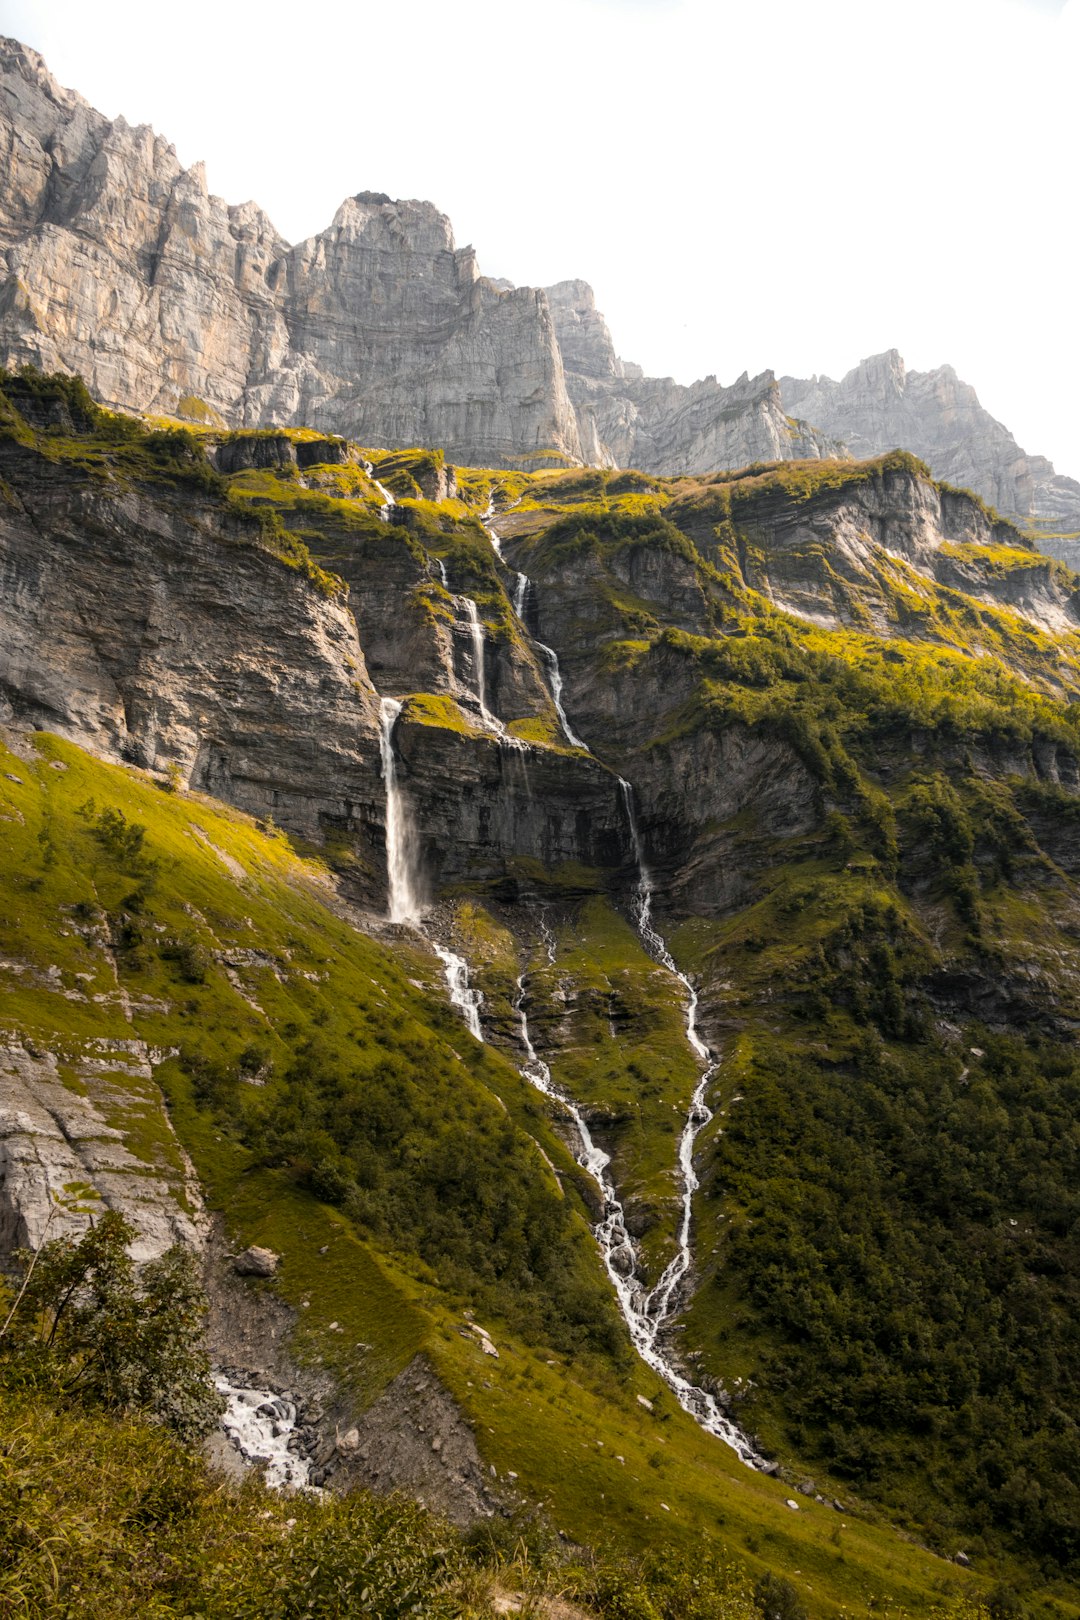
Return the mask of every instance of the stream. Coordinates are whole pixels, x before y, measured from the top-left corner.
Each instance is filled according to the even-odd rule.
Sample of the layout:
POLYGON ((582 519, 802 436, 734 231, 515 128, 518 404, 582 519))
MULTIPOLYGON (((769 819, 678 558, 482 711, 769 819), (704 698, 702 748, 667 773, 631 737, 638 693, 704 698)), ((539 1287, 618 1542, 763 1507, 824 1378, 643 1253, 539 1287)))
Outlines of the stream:
POLYGON ((310 1461, 296 1445, 297 1427, 297 1407, 291 1399, 268 1390, 248 1386, 232 1381, 239 1375, 217 1372, 214 1378, 215 1387, 226 1400, 226 1410, 219 1425, 247 1465, 265 1465, 265 1482, 272 1489, 301 1489, 312 1491, 310 1461))
MULTIPOLYGON (((642 1360, 670 1387, 682 1407, 708 1432, 727 1444, 747 1467, 761 1470, 768 1466, 741 1431, 722 1411, 714 1395, 684 1378, 661 1346, 661 1336, 680 1306, 681 1284, 692 1266, 691 1230, 693 1196, 699 1185, 692 1158, 697 1137, 713 1116, 704 1098, 718 1066, 697 1030, 698 995, 688 976, 679 970, 652 919, 653 889, 637 821, 631 783, 618 778, 638 875, 634 917, 647 953, 678 980, 686 993, 685 1024, 687 1040, 702 1066, 680 1137, 678 1159, 683 1193, 676 1252, 653 1289, 647 1291, 637 1271, 640 1262, 610 1170, 610 1156, 595 1144, 579 1106, 554 1083, 551 1072, 532 1042, 527 1016, 525 976, 518 977, 515 1004, 525 1061, 520 1072, 538 1091, 558 1104, 571 1119, 580 1144, 576 1159, 596 1184, 602 1199, 602 1215, 593 1232, 633 1343, 642 1360)), ((393 699, 382 699, 380 738, 386 794, 387 853, 390 921, 420 924, 422 912, 412 871, 412 834, 398 784, 393 749, 393 726, 402 705, 393 699)), ((471 1035, 482 1041, 481 994, 470 986, 467 961, 445 947, 432 945, 443 965, 450 1001, 461 1011, 471 1035)), ((567 741, 589 753, 587 745, 574 734, 563 707, 561 674, 555 650, 534 642, 548 666, 551 694, 567 741)), ((482 517, 497 557, 503 561, 499 537, 491 525, 494 509, 493 494, 482 517)), ((519 616, 532 582, 518 573, 514 607, 519 616)), ((549 962, 555 961, 555 938, 542 918, 541 931, 549 962)), ((478 697, 484 713, 484 690, 480 673, 478 697)))

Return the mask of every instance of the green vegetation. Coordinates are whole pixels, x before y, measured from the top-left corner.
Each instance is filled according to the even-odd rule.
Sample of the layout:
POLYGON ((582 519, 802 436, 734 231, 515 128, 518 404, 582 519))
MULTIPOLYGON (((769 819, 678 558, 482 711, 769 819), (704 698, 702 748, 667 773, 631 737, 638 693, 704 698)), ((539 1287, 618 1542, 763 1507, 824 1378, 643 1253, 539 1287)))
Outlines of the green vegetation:
POLYGON ((116 1211, 106 1210, 94 1222, 92 1203, 78 1206, 90 1212, 92 1224, 80 1239, 51 1240, 35 1253, 22 1252, 15 1256, 24 1273, 0 1325, 0 1383, 12 1388, 47 1389, 62 1399, 75 1397, 84 1406, 146 1417, 188 1441, 198 1439, 212 1428, 222 1407, 210 1381, 210 1369, 202 1343, 205 1310, 195 1254, 177 1245, 136 1272, 127 1248, 137 1233, 116 1211))
MULTIPOLYGON (((791 1487, 748 1472, 686 1417, 629 1350, 586 1228, 578 1173, 539 1097, 495 1050, 477 1047, 446 1003, 436 962, 402 944, 396 954, 354 932, 322 904, 323 873, 241 815, 91 760, 70 745, 39 737, 36 756, 0 758, 0 808, 13 857, 3 874, 4 1028, 56 1053, 63 1078, 90 1093, 152 1170, 183 1195, 183 1173, 167 1123, 153 1112, 153 1090, 83 1064, 102 1037, 181 1049, 155 1071, 170 1098, 172 1122, 238 1243, 264 1242, 284 1257, 276 1286, 298 1314, 293 1352, 368 1405, 421 1349, 473 1425, 483 1455, 575 1540, 623 1554, 655 1549, 650 1600, 660 1614, 679 1614, 683 1561, 699 1562, 702 1535, 717 1546, 718 1567, 747 1566, 751 1584, 770 1571, 812 1591, 821 1615, 858 1614, 888 1594, 897 1613, 924 1614, 969 1588, 966 1576, 851 1515, 839 1550, 824 1509, 793 1514, 783 1504, 791 1487), (495 1335, 501 1358, 492 1362, 460 1328, 466 1307, 495 1335), (118 1002, 112 960, 129 998, 131 1023, 118 1002)), ((114 1477, 113 1434, 129 1460, 154 1456, 124 1428, 93 1431, 65 1406, 33 1418, 31 1449, 44 1458, 78 1432, 94 1452, 41 1497, 67 1537, 69 1504, 93 1497, 95 1530, 69 1566, 87 1583, 104 1539, 119 1582, 174 1568, 169 1518, 152 1532, 160 1562, 130 1564, 144 1481, 114 1477)), ((623 923, 600 909, 562 927, 556 976, 585 967, 592 936, 607 974, 660 1056, 666 1029, 685 1063, 678 1014, 623 923), (636 1014, 638 989, 655 1007, 636 1014)), ((260 1559, 285 1515, 307 1527, 307 1509, 233 1509, 216 1486, 211 1506, 193 1506, 184 1522, 212 1547, 234 1544, 260 1559)), ((514 964, 506 935, 474 906, 458 925, 504 984, 514 964)), ((617 1606, 646 1577, 626 1566, 602 1588, 581 1584, 581 1599, 615 1615, 651 1611, 617 1606)), ((599 985, 581 1035, 606 1023, 605 988, 599 985)), ((543 1026, 544 957, 533 964, 536 1028, 543 1026)), ((233 1562, 204 1558, 202 1579, 233 1562)), ((238 1550, 237 1584, 250 1576, 238 1550)))
MULTIPOLYGON (((513 563, 526 568, 539 591, 570 691, 586 706, 602 682, 613 683, 601 724, 586 731, 608 763, 637 783, 643 835, 676 959, 697 976, 706 1024, 724 1057, 699 1143, 693 1294, 677 1342, 697 1375, 731 1391, 738 1419, 781 1459, 780 1480, 744 1470, 678 1408, 631 1352, 588 1231, 594 1193, 564 1141, 565 1123, 517 1073, 515 997, 523 972, 532 1039, 583 1107, 614 1168, 654 1277, 670 1255, 676 1214, 675 1147, 697 1071, 684 1034, 682 994, 610 899, 614 876, 568 860, 552 870, 525 856, 484 895, 454 893, 451 935, 483 989, 494 1044, 480 1048, 446 1004, 437 964, 417 939, 380 943, 354 930, 326 903, 328 874, 271 829, 183 791, 95 763, 54 738, 4 760, 0 814, 13 853, 0 890, 1 1026, 55 1055, 61 1080, 90 1100, 181 1201, 185 1178, 177 1135, 238 1241, 266 1243, 284 1257, 274 1287, 295 1311, 294 1354, 329 1373, 360 1408, 422 1352, 475 1431, 484 1465, 513 1474, 548 1526, 613 1558, 585 1568, 543 1565, 543 1575, 600 1615, 958 1614, 980 1592, 995 1618, 1076 1614, 1080 1074, 1069 1035, 1080 1015, 1070 964, 1075 951, 1080 637, 1050 633, 1010 604, 1030 584, 1065 597, 1073 582, 986 513, 985 544, 946 543, 930 565, 874 550, 855 569, 807 523, 848 492, 926 470, 900 454, 859 466, 841 462, 755 467, 716 480, 657 480, 596 469, 462 471, 457 499, 429 496, 441 462, 427 451, 367 453, 401 502, 393 524, 357 463, 250 469, 223 479, 206 459, 204 432, 103 413, 72 379, 0 378, 0 433, 59 477, 151 492, 222 520, 223 543, 259 545, 303 571, 319 590, 398 589, 410 635, 446 623, 450 588, 476 598, 490 643, 531 658, 479 516, 494 486, 513 563), (156 1067, 171 1121, 150 1086, 90 1056, 134 1037, 169 1055, 156 1067), (786 611, 767 598, 785 566, 818 619, 786 611), (484 1358, 461 1319, 476 1312, 497 1340, 499 1358, 484 1358), (944 1561, 964 1547, 974 1574, 944 1561)), ((101 1508, 94 1536, 116 1536, 115 1589, 136 1613, 351 1612, 334 1581, 361 1558, 399 1560, 398 1521, 366 1501, 289 1523, 255 1489, 237 1501, 200 1474, 184 1498, 189 1530, 212 1550, 200 1572, 164 1513, 153 1534, 159 1567, 133 1558, 139 1487, 117 1461, 119 1519, 101 1508)), ((104 1479, 110 1458, 135 1455, 128 1399, 75 1402, 61 1376, 5 1389, 42 1455, 92 1425, 104 1479)), ((486 1575, 443 1530, 406 1513, 421 1613, 482 1613, 491 1555, 507 1551, 493 1532, 486 1575)), ((447 750, 477 727, 444 693, 408 698, 408 719, 441 730, 447 750)), ((21 1528, 3 1578, 57 1580, 21 1528)), ((518 735, 561 748, 550 712, 512 722, 518 735)), ((48 1487, 61 1536, 71 1536, 66 1479, 48 1487)), ((85 1366, 91 1341, 70 1340, 65 1366, 85 1366)), ((367 855, 335 845, 336 865, 363 868, 367 855)))

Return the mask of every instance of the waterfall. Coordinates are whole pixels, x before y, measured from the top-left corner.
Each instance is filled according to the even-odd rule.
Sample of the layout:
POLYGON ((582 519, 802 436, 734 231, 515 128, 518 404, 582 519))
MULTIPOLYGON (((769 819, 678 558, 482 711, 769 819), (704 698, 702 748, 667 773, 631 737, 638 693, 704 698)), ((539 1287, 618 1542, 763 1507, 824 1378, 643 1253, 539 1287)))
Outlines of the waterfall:
POLYGON ((481 515, 481 522, 500 561, 504 561, 501 549, 501 541, 496 531, 491 525, 494 515, 495 490, 492 486, 487 506, 481 515))
POLYGON ((470 1033, 479 1041, 484 1041, 479 1014, 479 1008, 482 1002, 482 993, 470 987, 467 963, 464 958, 436 943, 432 946, 443 965, 451 1003, 461 1011, 470 1033))
MULTIPOLYGON (((687 1040, 702 1066, 680 1137, 678 1160, 682 1183, 682 1207, 675 1254, 648 1298, 647 1307, 657 1330, 676 1312, 680 1286, 693 1262, 690 1242, 693 1196, 700 1184, 692 1163, 696 1138, 714 1116, 704 1098, 719 1065, 697 1031, 698 995, 689 977, 678 968, 652 919, 653 889, 636 815, 632 785, 620 776, 619 783, 638 874, 636 920, 643 943, 650 954, 679 981, 686 993, 685 1026, 687 1040)), ((675 1375, 668 1380, 686 1410, 710 1431, 726 1441, 746 1463, 755 1467, 765 1466, 740 1431, 721 1414, 712 1397, 675 1375)))
POLYGON ((475 691, 482 718, 486 721, 492 720, 486 704, 485 651, 485 636, 476 603, 470 597, 459 598, 464 608, 472 644, 472 656, 475 691))
MULTIPOLYGON (((712 1115, 704 1107, 703 1092, 714 1069, 707 1070, 695 1091, 691 1119, 696 1122, 701 1111, 700 1123, 687 1122, 680 1145, 680 1165, 684 1173, 683 1213, 678 1252, 654 1290, 647 1294, 638 1279, 638 1253, 626 1226, 625 1213, 609 1171, 610 1156, 596 1146, 580 1109, 554 1084, 549 1067, 537 1053, 528 1028, 524 975, 517 979, 516 1009, 522 1046, 527 1057, 520 1073, 542 1094, 558 1103, 570 1115, 581 1146, 575 1158, 595 1182, 602 1199, 602 1215, 593 1232, 637 1354, 672 1390, 683 1409, 708 1432, 728 1445, 745 1465, 758 1470, 768 1466, 737 1427, 722 1412, 714 1396, 682 1376, 658 1346, 658 1339, 671 1316, 677 1286, 689 1265, 690 1202, 698 1184, 692 1168, 693 1138, 712 1115)), ((545 922, 541 927, 549 961, 554 961, 554 942, 545 922)))
MULTIPOLYGON (((544 661, 547 668, 549 688, 563 734, 571 746, 590 752, 587 745, 573 732, 562 702, 563 682, 557 654, 553 648, 534 639, 534 644, 544 661)), ((515 587, 513 601, 514 613, 522 624, 527 594, 531 582, 526 574, 517 572, 515 576, 515 587)), ((500 563, 504 561, 499 536, 491 523, 494 513, 494 489, 481 519, 500 563)))
POLYGON ((388 920, 393 923, 414 923, 420 920, 421 906, 415 883, 415 840, 413 828, 398 784, 393 744, 393 731, 402 706, 400 701, 384 697, 380 703, 380 751, 386 798, 386 847, 388 890, 388 920))
POLYGON ((563 683, 557 655, 550 646, 536 641, 535 645, 547 664, 550 690, 552 698, 564 735, 571 746, 579 748, 587 753, 591 752, 586 744, 573 731, 562 703, 563 683))
POLYGON ((382 497, 383 504, 379 511, 379 516, 383 522, 389 522, 390 509, 397 505, 394 496, 374 476, 374 469, 371 462, 365 460, 363 464, 366 475, 382 497))

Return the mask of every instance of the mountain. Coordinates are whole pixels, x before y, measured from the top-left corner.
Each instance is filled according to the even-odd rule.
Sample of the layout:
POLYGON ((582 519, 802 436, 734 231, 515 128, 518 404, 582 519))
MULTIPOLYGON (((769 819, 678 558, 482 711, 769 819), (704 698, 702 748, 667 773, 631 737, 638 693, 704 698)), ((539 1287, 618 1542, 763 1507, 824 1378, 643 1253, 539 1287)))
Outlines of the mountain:
MULTIPOLYGON (((146 425, 99 408, 76 378, 5 374, 0 401, 4 868, 0 1190, 4 1242, 41 1239, 51 1195, 80 1182, 133 1218, 150 1253, 178 1232, 203 1249, 212 1296, 209 1345, 229 1384, 293 1403, 297 1454, 331 1488, 402 1486, 465 1525, 512 1528, 531 1512, 574 1543, 657 1560, 648 1602, 666 1617, 724 1612, 715 1584, 697 1600, 677 1570, 729 1568, 728 1613, 770 1612, 769 1581, 791 1582, 787 1613, 932 1612, 1022 1585, 1035 1614, 1069 1613, 1080 1540, 1076 1405, 1077 978, 1080 582, 972 496, 939 486, 913 456, 789 462, 732 475, 659 478, 607 469, 449 471, 437 454, 367 448, 319 431, 146 425), (276 1274, 252 1281, 233 1271, 251 1245, 274 1252, 276 1274)), ((578 1588, 599 1615, 626 1613, 595 1573, 578 1588)))
POLYGON ((1011 434, 982 407, 973 388, 959 379, 950 365, 925 373, 908 371, 898 351, 891 350, 863 361, 838 382, 824 376, 803 380, 785 376, 779 381, 784 408, 808 419, 842 440, 854 456, 873 456, 899 446, 926 460, 936 477, 972 489, 1007 516, 1037 530, 1047 551, 1073 563, 1080 555, 1080 482, 1057 473, 1046 458, 1025 454, 1011 434))
POLYGON ((7 258, 0 287, 0 361, 83 374, 96 398, 129 409, 214 419, 233 426, 295 424, 348 435, 370 445, 418 444, 443 448, 453 461, 494 466, 636 461, 658 471, 819 453, 820 437, 788 423, 771 375, 725 389, 711 380, 689 388, 627 375, 582 282, 543 292, 481 277, 472 248, 456 249, 450 223, 433 205, 364 192, 344 201, 327 231, 290 247, 255 203, 232 207, 208 193, 203 168, 182 169, 172 148, 149 129, 108 120, 54 80, 38 54, 10 39, 0 41, 0 123, 5 161, 0 187, 0 242, 7 258))
POLYGON ((385 448, 411 444, 443 449, 452 462, 499 467, 630 466, 670 477, 768 461, 906 449, 926 460, 936 476, 974 489, 1009 517, 1035 526, 1056 554, 1073 560, 1080 523, 1080 486, 1039 457, 1026 455, 949 368, 908 374, 895 350, 864 363, 841 382, 744 375, 727 387, 708 377, 689 385, 651 378, 618 357, 589 285, 576 280, 539 290, 481 276, 472 248, 457 249, 449 220, 427 201, 396 201, 370 190, 344 200, 327 231, 289 246, 254 202, 232 207, 208 193, 202 164, 184 171, 171 147, 150 129, 107 119, 53 79, 39 54, 11 39, 0 41, 0 134, 6 159, 0 182, 0 362, 82 374, 96 397, 115 406, 237 426, 301 425, 385 448))

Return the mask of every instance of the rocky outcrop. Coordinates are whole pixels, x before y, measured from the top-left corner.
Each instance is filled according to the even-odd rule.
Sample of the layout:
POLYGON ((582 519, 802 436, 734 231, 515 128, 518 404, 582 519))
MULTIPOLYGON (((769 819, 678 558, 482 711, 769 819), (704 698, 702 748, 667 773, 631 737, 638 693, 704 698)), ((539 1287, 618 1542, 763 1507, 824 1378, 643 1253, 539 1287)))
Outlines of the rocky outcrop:
POLYGON ((57 732, 104 756, 159 770, 175 761, 189 784, 311 837, 340 826, 365 842, 382 843, 377 704, 344 593, 327 596, 299 570, 265 550, 250 527, 195 490, 140 487, 97 480, 9 440, 0 449, 9 499, 0 506, 0 561, 5 587, 0 603, 0 718, 57 732))
POLYGON ((396 202, 368 191, 345 200, 327 231, 291 248, 256 204, 231 207, 208 192, 203 167, 183 170, 172 147, 149 129, 107 119, 53 79, 38 54, 10 40, 0 43, 0 241, 5 261, 0 288, 0 349, 5 361, 80 372, 97 398, 131 409, 219 417, 234 425, 300 422, 372 443, 444 445, 454 458, 500 466, 534 453, 575 462, 579 447, 547 301, 534 289, 502 290, 480 276, 472 249, 456 249, 449 221, 428 202, 396 202))
MULTIPOLYGON (((1056 473, 1046 458, 1025 454, 1011 433, 982 407, 973 388, 959 378, 950 365, 925 373, 908 371, 898 351, 891 350, 864 360, 838 382, 823 376, 806 380, 783 376, 780 385, 784 408, 797 416, 806 417, 846 444, 850 453, 859 457, 873 456, 899 447, 925 459, 935 477, 973 490, 1007 516, 1031 525, 1049 537, 1080 532, 1080 483, 1056 473)), ((1057 550, 1052 541, 1046 546, 1053 554, 1057 550)))
MULTIPOLYGON (((0 472, 6 497, 0 508, 0 721, 57 732, 105 757, 160 771, 178 766, 184 782, 307 838, 345 840, 357 857, 352 879, 362 898, 381 903, 385 882, 385 795, 380 752, 379 695, 429 694, 427 705, 406 708, 395 733, 404 790, 415 802, 424 832, 423 867, 432 899, 444 882, 513 880, 521 862, 550 867, 574 863, 618 874, 629 857, 615 778, 596 762, 564 748, 500 735, 503 723, 521 720, 555 740, 555 713, 532 646, 509 624, 510 606, 499 594, 493 551, 451 562, 444 587, 434 558, 408 528, 356 512, 353 524, 337 531, 318 505, 298 523, 325 521, 327 560, 344 578, 322 574, 231 506, 207 483, 88 473, 78 459, 51 459, 45 439, 0 435, 0 472), (455 584, 475 590, 481 576, 498 622, 482 627, 486 700, 492 719, 479 711, 473 637, 455 584), (379 691, 368 673, 369 646, 379 691)), ((276 440, 257 434, 232 446, 240 466, 253 465, 276 440)))
POLYGON ((658 476, 737 468, 752 462, 843 454, 843 447, 804 422, 791 420, 785 413, 772 372, 751 379, 745 374, 732 385, 724 387, 712 376, 686 386, 669 379, 644 379, 640 369, 617 358, 605 321, 596 309, 592 288, 582 281, 567 281, 546 289, 564 362, 568 392, 577 413, 579 436, 585 459, 597 465, 639 468, 658 476))
POLYGON ((232 208, 208 192, 202 165, 184 171, 171 147, 149 129, 107 119, 53 79, 38 54, 10 40, 0 42, 0 150, 4 158, 0 189, 0 360, 81 373, 96 397, 111 405, 239 425, 303 424, 376 446, 416 444, 445 448, 452 460, 481 465, 636 465, 655 473, 713 470, 759 459, 830 453, 825 437, 786 419, 771 374, 724 388, 711 378, 688 387, 650 379, 617 358, 588 284, 571 280, 545 291, 482 278, 471 248, 457 249, 449 221, 431 204, 363 192, 344 201, 327 231, 291 247, 253 202, 232 208))
MULTIPOLYGON (((1011 524, 994 519, 980 502, 960 491, 945 489, 903 464, 908 458, 890 458, 830 487, 826 483, 811 500, 793 499, 780 483, 763 482, 760 492, 744 501, 741 521, 756 541, 727 554, 715 537, 720 508, 713 491, 690 495, 669 507, 669 515, 698 545, 704 556, 736 560, 743 583, 771 599, 777 607, 822 626, 870 628, 885 636, 896 631, 903 600, 924 593, 929 604, 935 587, 963 593, 967 599, 1018 614, 1034 627, 1054 637, 1080 632, 1080 596, 1075 579, 1020 535, 1011 524)), ((905 634, 932 635, 933 629, 905 623, 905 634)))
POLYGON ((153 1078, 152 1055, 142 1040, 101 1037, 76 1056, 40 1050, 28 1042, 10 1040, 0 1048, 0 1259, 17 1247, 36 1249, 48 1238, 82 1235, 93 1212, 110 1207, 126 1217, 136 1232, 131 1254, 139 1262, 155 1257, 177 1242, 199 1246, 201 1203, 195 1179, 182 1173, 182 1153, 172 1134, 153 1078), (172 1164, 136 1158, 129 1133, 113 1122, 126 1122, 149 1105, 158 1115, 175 1151, 172 1164))

